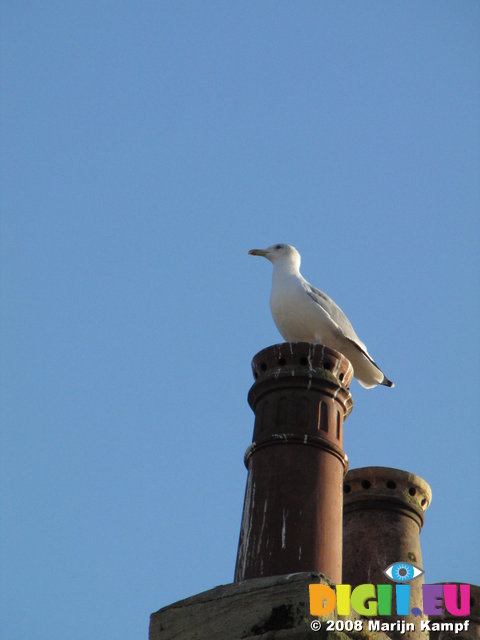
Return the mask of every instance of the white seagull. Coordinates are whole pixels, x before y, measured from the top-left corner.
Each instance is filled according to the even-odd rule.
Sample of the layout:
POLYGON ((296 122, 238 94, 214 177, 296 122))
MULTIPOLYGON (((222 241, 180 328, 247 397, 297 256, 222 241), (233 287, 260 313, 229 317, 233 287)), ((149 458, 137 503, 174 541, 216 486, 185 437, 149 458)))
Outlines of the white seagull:
POLYGON ((391 387, 395 386, 384 374, 369 354, 365 345, 358 337, 348 319, 343 312, 329 296, 312 286, 300 273, 301 256, 294 246, 286 244, 276 244, 264 249, 251 249, 248 254, 266 257, 273 265, 273 277, 270 304, 273 319, 280 333, 287 342, 305 342, 325 345, 338 351, 348 358, 354 368, 354 375, 363 387, 371 388, 379 384, 391 387))

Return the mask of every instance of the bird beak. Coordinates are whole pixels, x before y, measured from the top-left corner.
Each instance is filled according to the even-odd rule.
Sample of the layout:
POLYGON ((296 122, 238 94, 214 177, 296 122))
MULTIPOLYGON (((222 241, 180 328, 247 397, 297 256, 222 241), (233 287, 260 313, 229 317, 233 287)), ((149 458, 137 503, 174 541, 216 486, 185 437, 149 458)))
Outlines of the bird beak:
POLYGON ((253 250, 249 250, 248 254, 251 255, 267 257, 268 252, 266 250, 258 249, 251 249, 253 250))

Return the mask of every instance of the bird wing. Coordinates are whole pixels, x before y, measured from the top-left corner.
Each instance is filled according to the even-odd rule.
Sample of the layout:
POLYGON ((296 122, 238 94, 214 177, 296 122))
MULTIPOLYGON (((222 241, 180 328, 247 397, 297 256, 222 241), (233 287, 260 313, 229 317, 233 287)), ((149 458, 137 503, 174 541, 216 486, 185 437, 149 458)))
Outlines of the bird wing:
MULTIPOLYGON (((361 351, 366 358, 378 369, 381 370, 377 363, 374 361, 368 352, 365 344, 359 339, 347 317, 337 304, 326 294, 312 286, 312 285, 305 280, 304 285, 306 292, 313 301, 321 307, 348 342, 361 351)), ((387 386, 394 386, 384 375, 384 380, 387 380, 387 386)), ((384 381, 382 384, 386 384, 384 381)))
POLYGON ((368 353, 366 345, 359 339, 352 325, 344 313, 332 299, 326 294, 319 290, 309 283, 305 281, 305 288, 306 292, 313 301, 321 307, 323 311, 327 313, 331 320, 346 339, 351 343, 362 351, 369 360, 373 361, 368 353))

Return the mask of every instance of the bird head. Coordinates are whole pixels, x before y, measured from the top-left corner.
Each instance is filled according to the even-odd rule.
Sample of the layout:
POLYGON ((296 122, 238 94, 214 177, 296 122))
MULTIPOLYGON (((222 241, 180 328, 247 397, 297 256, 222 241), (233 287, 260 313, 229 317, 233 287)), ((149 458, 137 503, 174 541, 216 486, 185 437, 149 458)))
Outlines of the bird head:
POLYGON ((288 244, 278 243, 271 246, 265 249, 253 249, 248 252, 250 255, 261 256, 265 257, 275 265, 277 263, 289 264, 299 268, 300 266, 300 255, 296 248, 288 244))

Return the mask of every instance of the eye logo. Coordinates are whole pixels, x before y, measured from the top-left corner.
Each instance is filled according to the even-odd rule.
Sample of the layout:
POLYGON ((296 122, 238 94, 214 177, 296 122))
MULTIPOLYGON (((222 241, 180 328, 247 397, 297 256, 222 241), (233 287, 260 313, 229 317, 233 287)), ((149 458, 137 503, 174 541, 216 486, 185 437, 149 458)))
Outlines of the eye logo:
POLYGON ((387 577, 391 580, 398 583, 407 583, 423 574, 423 570, 420 569, 408 563, 402 562, 396 562, 387 567, 384 572, 387 577))

